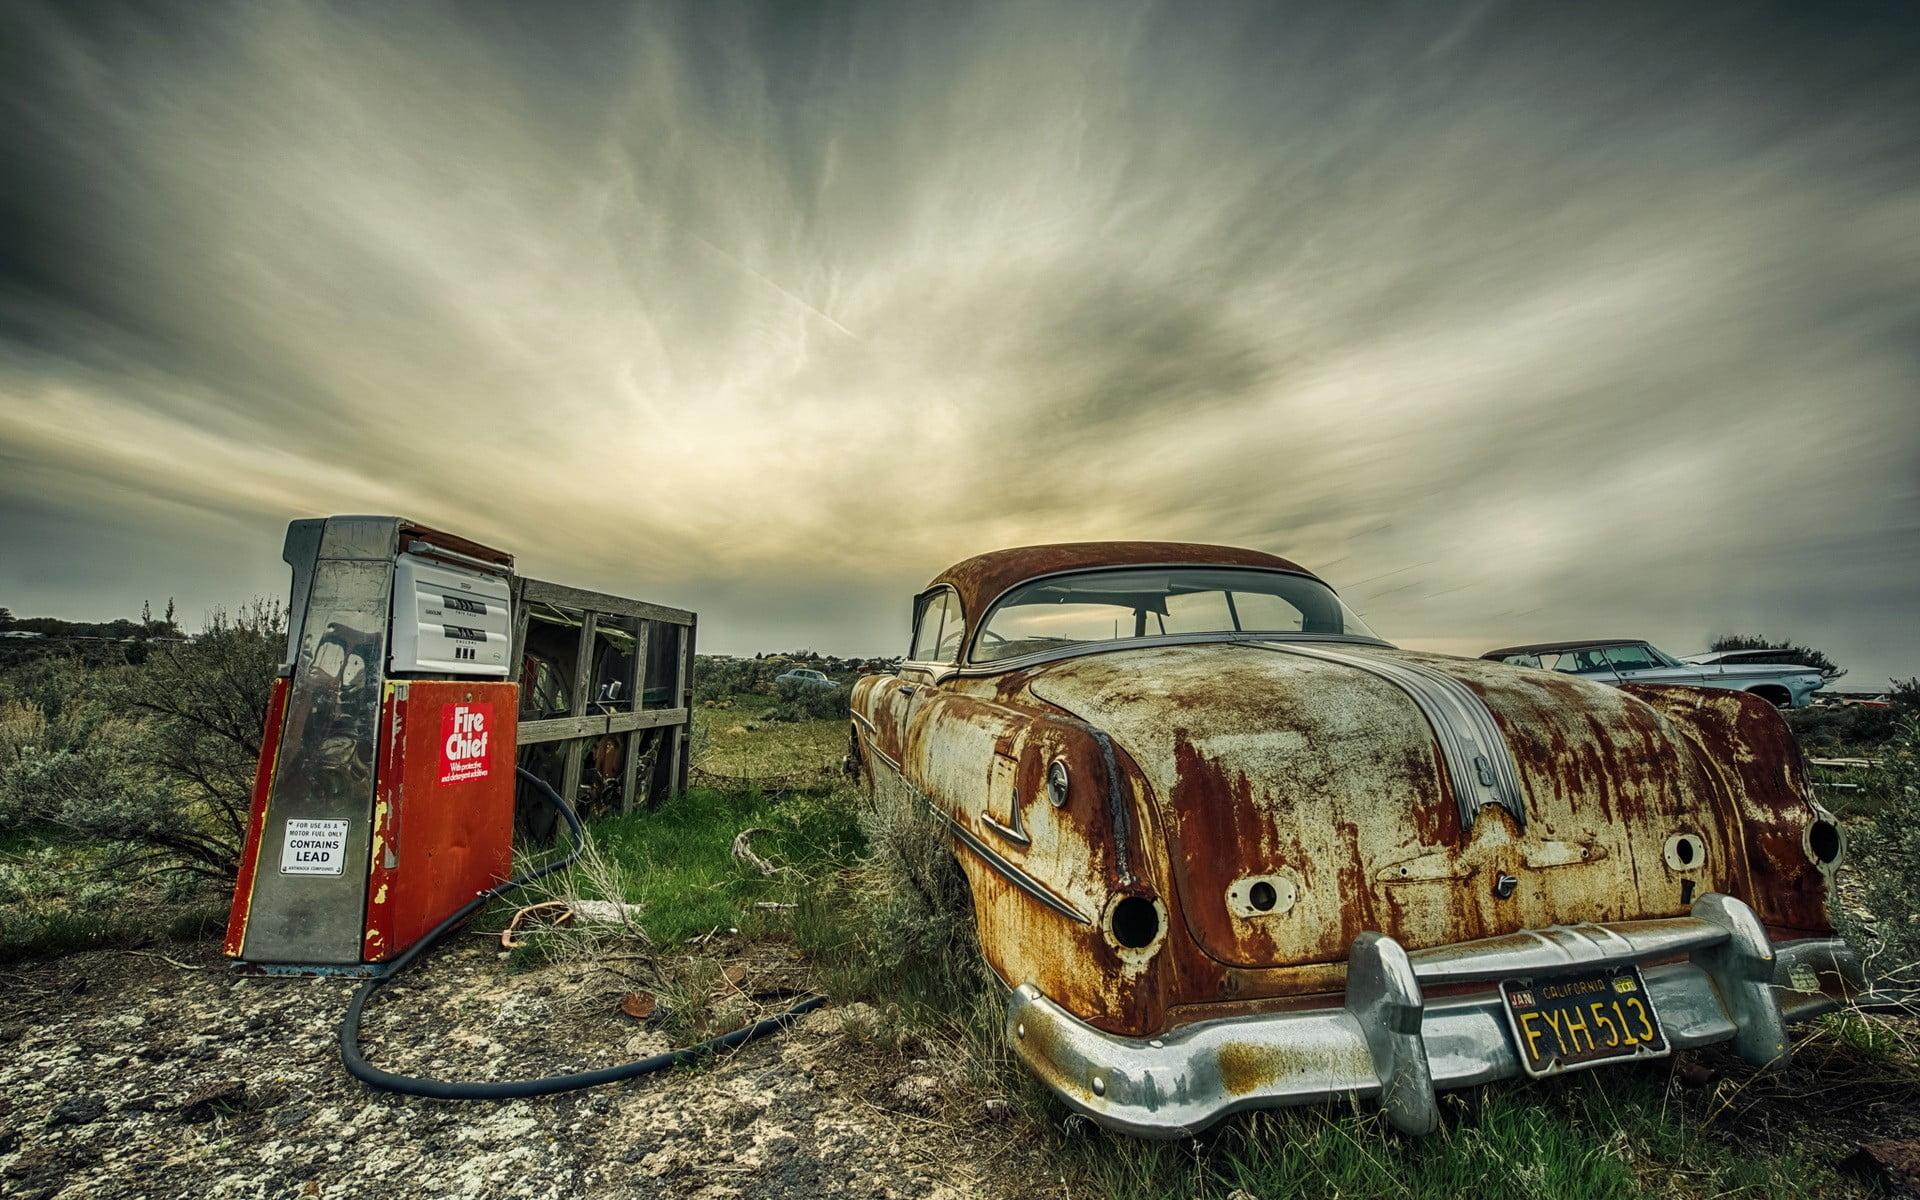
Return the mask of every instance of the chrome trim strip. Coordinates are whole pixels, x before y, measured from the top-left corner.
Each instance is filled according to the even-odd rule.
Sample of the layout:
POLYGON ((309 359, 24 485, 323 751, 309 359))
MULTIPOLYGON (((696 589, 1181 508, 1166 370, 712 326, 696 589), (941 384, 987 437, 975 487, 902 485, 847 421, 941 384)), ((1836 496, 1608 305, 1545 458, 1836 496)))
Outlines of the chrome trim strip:
POLYGON ((904 779, 904 771, 900 763, 890 755, 879 748, 877 737, 870 729, 863 743, 864 749, 875 758, 890 767, 904 779))
POLYGON ((1050 909, 1081 924, 1094 925, 1093 919, 1083 914, 1001 856, 957 820, 937 807, 923 795, 930 808, 942 817, 957 840, 980 856, 987 865, 1023 891, 1050 909))
POLYGON ((1450 694, 1476 727, 1481 744, 1494 750, 1489 756, 1496 778, 1496 787, 1502 797, 1496 801, 1511 812, 1520 828, 1525 826, 1524 795, 1510 748, 1490 709, 1481 697, 1459 680, 1441 671, 1417 662, 1396 662, 1397 666, 1426 677, 1438 688, 1450 694))
POLYGON ((1391 683, 1410 697, 1426 718, 1441 749, 1458 807, 1463 830, 1470 829, 1480 809, 1491 803, 1505 808, 1523 830, 1526 822, 1525 806, 1511 752, 1489 709, 1475 692, 1442 673, 1417 664, 1323 648, 1263 641, 1262 648, 1352 667, 1391 683))
POLYGON ((1031 846, 1031 837, 1022 831, 1002 823, 989 815, 982 814, 981 821, 990 830, 1005 840, 1023 847, 1031 846))

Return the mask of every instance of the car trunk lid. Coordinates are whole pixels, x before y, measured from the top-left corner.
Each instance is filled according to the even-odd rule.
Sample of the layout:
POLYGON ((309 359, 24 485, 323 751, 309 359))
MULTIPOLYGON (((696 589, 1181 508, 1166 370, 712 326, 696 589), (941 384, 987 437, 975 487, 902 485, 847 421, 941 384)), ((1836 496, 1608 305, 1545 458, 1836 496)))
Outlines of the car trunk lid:
POLYGON ((1366 645, 1277 641, 1151 647, 1089 655, 1037 669, 1029 684, 1034 694, 1107 731, 1151 783, 1186 926, 1210 956, 1240 967, 1285 966, 1342 960, 1359 932, 1380 930, 1414 949, 1556 924, 1677 915, 1734 862, 1713 813, 1713 789, 1678 731, 1652 707, 1616 689, 1545 672, 1366 645), (1705 856, 1682 872, 1664 861, 1667 839, 1680 831, 1698 836, 1705 856), (1267 912, 1249 910, 1249 880, 1271 880, 1275 902, 1267 912))

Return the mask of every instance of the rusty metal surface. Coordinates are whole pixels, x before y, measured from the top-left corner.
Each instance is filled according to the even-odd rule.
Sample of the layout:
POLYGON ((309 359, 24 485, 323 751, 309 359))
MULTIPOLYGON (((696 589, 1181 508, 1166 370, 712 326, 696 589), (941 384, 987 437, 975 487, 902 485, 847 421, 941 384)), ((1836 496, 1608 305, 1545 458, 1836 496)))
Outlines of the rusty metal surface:
MULTIPOLYGON (((1384 932, 1410 953, 1561 925, 1683 918, 1710 892, 1744 899, 1774 936, 1826 935, 1826 878, 1807 850, 1813 810, 1796 748, 1772 706, 1739 693, 1678 688, 1616 688, 1551 672, 1363 644, 1321 657, 1227 638, 1112 647, 997 674, 868 676, 855 687, 852 763, 878 797, 934 807, 947 821, 973 892, 984 954, 1008 985, 1028 984, 1096 1031, 1142 1038, 1228 1015, 1308 1009, 1347 988, 1350 949, 1363 933, 1384 932), (1518 804, 1463 807, 1431 714, 1393 680, 1412 672, 1435 678, 1476 707, 1509 754, 1518 804), (1147 902, 1160 925, 1144 945, 1116 934, 1116 914, 1129 898, 1147 902), (1050 802, 1045 779, 1057 759, 1071 782, 1064 805, 1050 802), (1247 888, 1255 880, 1286 902, 1254 912, 1247 888)), ((1156 543, 1094 543, 1013 550, 969 560, 941 575, 977 616, 980 606, 1025 579, 1059 570, 1152 561, 1297 568, 1268 554, 1156 543)))

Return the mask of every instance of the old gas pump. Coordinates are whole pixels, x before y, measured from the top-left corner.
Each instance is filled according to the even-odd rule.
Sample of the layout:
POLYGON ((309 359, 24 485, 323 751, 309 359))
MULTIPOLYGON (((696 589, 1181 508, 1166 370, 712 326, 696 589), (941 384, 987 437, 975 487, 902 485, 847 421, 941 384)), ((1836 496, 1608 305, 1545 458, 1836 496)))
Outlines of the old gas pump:
POLYGON ((282 554, 293 571, 287 650, 273 687, 249 826, 225 941, 225 954, 260 970, 374 972, 479 893, 507 879, 511 864, 518 685, 509 681, 513 635, 512 556, 393 516, 338 516, 291 523, 282 554))
MULTIPOLYGON (((623 711, 586 713, 597 617, 588 611, 578 626, 575 710, 568 718, 528 721, 529 741, 633 734, 649 728, 685 735, 691 695, 692 613, 514 577, 508 554, 395 517, 344 516, 292 522, 282 552, 293 573, 287 649, 274 684, 224 951, 244 967, 276 974, 343 973, 364 976, 340 1021, 340 1051, 346 1070, 372 1087, 447 1100, 503 1099, 563 1092, 651 1074, 777 1032, 825 1000, 806 996, 785 1010, 705 1042, 594 1070, 508 1081, 452 1081, 401 1075, 370 1064, 360 1045, 360 1020, 373 995, 503 891, 570 868, 585 849, 587 832, 569 797, 516 763, 518 691, 514 661, 528 618, 537 584, 550 599, 616 605, 627 616, 684 623, 669 710, 643 710, 648 642, 639 634, 628 662, 633 698, 623 711), (509 880, 516 776, 551 803, 570 831, 568 853, 509 880)), ((684 771, 684 740, 675 740, 670 777, 684 771)), ((633 785, 633 749, 627 747, 626 782, 633 785)))

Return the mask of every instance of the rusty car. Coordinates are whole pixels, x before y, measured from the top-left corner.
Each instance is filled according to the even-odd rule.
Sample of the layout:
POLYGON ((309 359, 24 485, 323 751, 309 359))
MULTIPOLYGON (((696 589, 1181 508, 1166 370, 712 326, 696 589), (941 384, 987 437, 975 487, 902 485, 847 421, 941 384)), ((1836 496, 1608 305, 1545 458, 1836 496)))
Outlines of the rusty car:
POLYGON ((1672 686, 1604 686, 1576 676, 1397 648, 1373 632, 1310 570, 1265 552, 1185 543, 1111 542, 1038 546, 990 553, 953 565, 913 600, 910 652, 896 672, 865 677, 854 687, 849 765, 874 802, 924 805, 937 816, 968 883, 983 958, 1005 987, 1008 1039, 1020 1057, 1070 1108, 1112 1129, 1148 1136, 1188 1136, 1239 1110, 1354 1097, 1375 1099, 1395 1127, 1418 1135, 1439 1125, 1438 1091, 1638 1060, 1723 1041, 1756 1066, 1788 1056, 1788 1024, 1836 1008, 1866 985, 1859 960, 1828 921, 1829 879, 1845 849, 1840 826, 1811 800, 1804 764, 1775 706, 1743 692, 1672 686))

